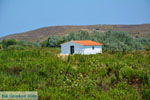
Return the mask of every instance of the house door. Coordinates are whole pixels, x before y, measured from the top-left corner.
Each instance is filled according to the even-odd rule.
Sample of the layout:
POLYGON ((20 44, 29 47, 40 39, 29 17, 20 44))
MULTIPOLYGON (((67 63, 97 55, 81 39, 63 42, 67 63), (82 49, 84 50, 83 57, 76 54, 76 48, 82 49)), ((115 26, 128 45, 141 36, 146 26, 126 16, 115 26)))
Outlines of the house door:
POLYGON ((70 54, 73 54, 74 52, 74 46, 70 46, 70 54))

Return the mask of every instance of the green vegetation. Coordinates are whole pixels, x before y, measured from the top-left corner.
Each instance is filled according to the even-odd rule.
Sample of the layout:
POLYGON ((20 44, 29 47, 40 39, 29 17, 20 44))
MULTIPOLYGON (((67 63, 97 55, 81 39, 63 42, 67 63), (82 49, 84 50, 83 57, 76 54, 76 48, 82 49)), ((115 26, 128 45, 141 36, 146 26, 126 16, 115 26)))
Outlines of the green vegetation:
POLYGON ((16 40, 12 39, 8 40, 3 40, 2 43, 2 47, 5 48, 6 48, 11 45, 16 45, 17 44, 16 40))
POLYGON ((149 51, 124 52, 108 53, 106 52, 102 54, 92 55, 82 55, 62 56, 58 55, 60 49, 56 48, 50 48, 32 47, 34 48, 14 49, 0 49, 0 91, 38 91, 39 97, 40 100, 149 100, 150 96, 150 53, 149 51))
POLYGON ((73 32, 67 35, 63 35, 59 36, 55 35, 54 36, 50 36, 47 40, 40 43, 36 42, 21 41, 17 41, 13 39, 4 40, 0 42, 0 49, 2 48, 6 49, 10 48, 11 49, 21 49, 35 47, 60 47, 60 44, 73 40, 91 40, 103 43, 103 50, 106 51, 116 52, 120 51, 124 52, 131 51, 141 50, 145 50, 149 51, 150 49, 150 38, 136 37, 130 36, 132 35, 127 32, 119 31, 109 31, 105 32, 91 31, 80 31, 76 32, 73 32))
POLYGON ((48 38, 48 40, 41 43, 33 42, 35 43, 24 41, 17 41, 13 39, 6 40, 0 41, 0 91, 38 91, 39 97, 40 100, 149 100, 150 96, 150 38, 132 37, 128 32, 112 31, 105 32, 89 31, 80 31, 78 32, 74 32, 67 35, 61 36, 52 36, 48 38), (103 43, 103 50, 106 51, 102 54, 90 55, 82 55, 60 56, 59 54, 60 50, 59 48, 61 43, 66 42, 71 40, 91 40, 103 43), (54 48, 44 48, 46 47, 56 47, 54 48))
POLYGON ((17 50, 22 49, 34 47, 41 47, 40 43, 35 42, 21 41, 17 41, 13 39, 10 39, 6 40, 0 41, 0 49, 19 49, 17 50))
POLYGON ((149 50, 150 40, 149 38, 139 38, 141 37, 134 38, 127 32, 119 31, 115 31, 101 32, 93 31, 89 32, 85 31, 81 31, 77 32, 73 32, 68 35, 62 36, 52 36, 48 38, 48 40, 43 42, 42 44, 43 48, 44 46, 47 47, 59 47, 61 43, 62 43, 72 40, 91 40, 103 43, 104 44, 103 46, 103 50, 110 51, 124 51, 122 52, 129 51, 142 50, 144 49, 149 50))

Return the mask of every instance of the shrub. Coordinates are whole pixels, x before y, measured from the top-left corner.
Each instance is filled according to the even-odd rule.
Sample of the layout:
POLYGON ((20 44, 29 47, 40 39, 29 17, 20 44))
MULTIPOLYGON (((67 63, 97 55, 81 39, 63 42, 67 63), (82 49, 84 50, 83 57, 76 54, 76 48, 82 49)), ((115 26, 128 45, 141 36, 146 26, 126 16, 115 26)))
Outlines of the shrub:
POLYGON ((12 45, 7 48, 7 49, 14 50, 24 50, 25 48, 25 47, 18 45, 12 45))
POLYGON ((67 35, 63 36, 50 36, 47 41, 45 41, 41 44, 44 46, 55 47, 59 47, 61 43, 62 43, 73 40, 91 40, 103 43, 104 44, 103 46, 103 50, 115 52, 113 51, 124 51, 122 52, 130 51, 139 50, 143 50, 145 45, 148 44, 150 44, 150 42, 148 39, 146 42, 142 42, 145 40, 139 40, 132 37, 128 32, 118 31, 99 32, 95 31, 90 32, 86 31, 80 31, 78 32, 73 32, 67 35))
POLYGON ((62 36, 52 36, 48 38, 48 47, 59 47, 61 43, 65 42, 64 37, 62 36))
POLYGON ((2 43, 3 48, 6 48, 11 45, 16 45, 17 43, 17 41, 13 39, 9 39, 7 40, 3 40, 2 43))
POLYGON ((133 69, 127 66, 125 67, 123 67, 120 71, 120 75, 123 79, 127 79, 129 83, 133 83, 131 84, 136 83, 134 84, 139 83, 143 83, 144 85, 144 83, 148 84, 148 78, 147 73, 142 70, 133 69))
POLYGON ((146 88, 148 89, 144 89, 142 92, 143 97, 145 100, 149 100, 150 98, 150 88, 146 88))
POLYGON ((41 46, 44 47, 48 47, 49 43, 47 39, 46 41, 41 42, 41 46))
POLYGON ((3 48, 1 44, 0 45, 0 49, 2 49, 3 48))
POLYGON ((119 83, 118 83, 116 87, 117 88, 110 89, 109 94, 113 100, 139 100, 141 98, 136 90, 130 86, 126 83, 121 83, 123 82, 119 83))

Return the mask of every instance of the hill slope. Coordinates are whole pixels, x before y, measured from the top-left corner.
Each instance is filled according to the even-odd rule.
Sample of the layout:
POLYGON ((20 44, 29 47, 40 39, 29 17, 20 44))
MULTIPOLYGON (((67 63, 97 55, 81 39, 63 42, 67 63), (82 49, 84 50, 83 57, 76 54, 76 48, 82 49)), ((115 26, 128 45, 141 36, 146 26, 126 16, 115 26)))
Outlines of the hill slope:
POLYGON ((150 37, 150 24, 142 24, 140 25, 96 25, 80 26, 52 26, 38 29, 26 32, 10 35, 3 37, 0 38, 0 40, 7 39, 11 38, 19 40, 36 41, 42 41, 48 39, 46 38, 52 35, 61 35, 68 34, 68 33, 81 30, 92 31, 94 30, 103 32, 106 31, 110 30, 117 31, 127 31, 134 35, 135 36, 149 37, 150 37))

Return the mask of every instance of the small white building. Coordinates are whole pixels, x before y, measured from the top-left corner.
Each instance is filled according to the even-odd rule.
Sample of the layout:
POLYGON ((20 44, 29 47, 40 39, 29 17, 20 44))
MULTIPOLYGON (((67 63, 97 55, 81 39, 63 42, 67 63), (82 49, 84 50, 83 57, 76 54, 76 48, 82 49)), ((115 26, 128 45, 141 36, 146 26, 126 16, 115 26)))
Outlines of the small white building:
POLYGON ((88 54, 86 55, 90 54, 93 54, 102 53, 102 45, 104 44, 93 41, 89 40, 73 40, 75 41, 71 41, 61 44, 61 54, 69 55, 70 54, 88 54))

